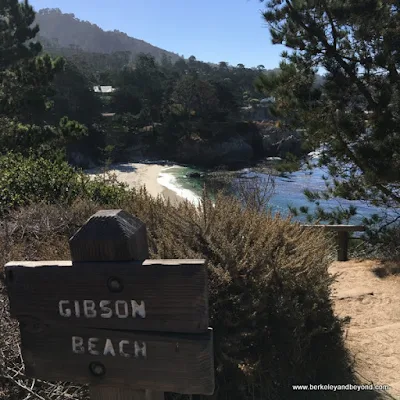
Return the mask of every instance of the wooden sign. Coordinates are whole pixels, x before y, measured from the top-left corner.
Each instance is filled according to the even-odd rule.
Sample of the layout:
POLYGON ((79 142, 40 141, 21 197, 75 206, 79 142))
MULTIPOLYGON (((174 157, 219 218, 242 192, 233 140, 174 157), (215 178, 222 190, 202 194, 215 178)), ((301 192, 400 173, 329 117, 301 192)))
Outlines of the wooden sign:
POLYGON ((36 262, 10 262, 5 267, 11 314, 20 321, 22 352, 27 376, 48 380, 90 383, 92 397, 116 398, 108 387, 130 387, 124 398, 144 398, 133 395, 136 390, 151 390, 154 396, 145 395, 147 399, 161 399, 160 392, 175 392, 185 394, 212 394, 214 389, 214 371, 212 329, 208 327, 207 271, 205 260, 148 260, 146 229, 141 221, 120 210, 97 212, 70 240, 72 261, 36 262))
POLYGON ((51 381, 63 381, 67 380, 79 383, 99 384, 105 382, 110 386, 125 386, 128 382, 130 387, 137 389, 147 388, 152 390, 188 394, 212 394, 214 389, 212 346, 212 330, 200 335, 182 334, 164 334, 110 330, 91 329, 61 330, 54 328, 48 328, 36 333, 29 332, 26 328, 21 328, 21 338, 26 374, 30 376, 51 381))
POLYGON ((208 328, 207 276, 205 262, 201 260, 149 260, 142 262, 126 262, 80 263, 63 262, 59 263, 27 262, 13 262, 6 264, 6 268, 11 314, 18 319, 26 315, 40 319, 44 323, 51 323, 73 327, 93 327, 132 330, 178 332, 205 332, 208 328))

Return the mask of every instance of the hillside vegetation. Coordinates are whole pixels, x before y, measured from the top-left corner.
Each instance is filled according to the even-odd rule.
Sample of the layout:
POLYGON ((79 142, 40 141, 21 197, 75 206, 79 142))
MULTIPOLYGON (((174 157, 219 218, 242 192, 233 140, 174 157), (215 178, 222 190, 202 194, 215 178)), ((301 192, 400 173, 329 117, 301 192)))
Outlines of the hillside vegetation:
POLYGON ((40 35, 49 40, 60 47, 78 47, 87 52, 104 53, 111 53, 121 51, 126 51, 131 53, 133 57, 141 53, 151 54, 156 60, 161 61, 163 56, 170 57, 173 62, 177 61, 180 57, 179 55, 169 51, 161 49, 142 40, 130 37, 126 34, 117 30, 111 31, 105 31, 95 24, 76 18, 74 14, 69 14, 63 13, 58 9, 50 9, 46 8, 39 11, 36 15, 35 22, 39 24, 40 28, 40 35))

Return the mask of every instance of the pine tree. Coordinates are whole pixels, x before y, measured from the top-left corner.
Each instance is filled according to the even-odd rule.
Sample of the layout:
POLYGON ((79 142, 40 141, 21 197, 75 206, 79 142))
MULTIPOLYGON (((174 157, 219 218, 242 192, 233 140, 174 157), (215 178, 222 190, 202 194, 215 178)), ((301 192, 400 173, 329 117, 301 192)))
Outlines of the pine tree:
POLYGON ((21 3, 17 0, 0 0, 0 116, 16 117, 25 123, 42 121, 43 115, 49 105, 47 101, 48 97, 52 92, 49 84, 53 79, 55 74, 63 69, 63 59, 52 60, 48 55, 41 56, 42 46, 34 39, 40 29, 37 25, 33 25, 35 18, 35 12, 26 0, 21 3))
MULTIPOLYGON (((333 182, 324 193, 307 193, 315 201, 321 198, 341 197, 353 200, 365 200, 370 204, 388 208, 393 211, 400 206, 400 80, 399 76, 400 58, 400 17, 398 0, 269 0, 263 18, 269 23, 273 44, 284 44, 291 52, 284 52, 280 72, 272 76, 259 78, 258 88, 274 96, 276 100, 275 111, 294 127, 305 128, 305 140, 314 147, 324 145, 325 151, 320 163, 328 167, 333 182), (323 69, 327 73, 321 85, 316 85, 315 77, 323 69)), ((317 217, 336 222, 355 214, 356 210, 352 208, 344 212, 326 213, 319 207, 317 217)), ((392 215, 391 223, 399 218, 392 215)))

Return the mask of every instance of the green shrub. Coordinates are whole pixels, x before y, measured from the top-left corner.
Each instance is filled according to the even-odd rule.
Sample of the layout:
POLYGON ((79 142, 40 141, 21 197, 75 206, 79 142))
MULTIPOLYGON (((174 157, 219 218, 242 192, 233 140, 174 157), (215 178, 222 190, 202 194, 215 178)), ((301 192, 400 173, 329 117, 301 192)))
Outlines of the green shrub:
POLYGON ((49 203, 62 202, 70 203, 79 196, 85 197, 105 204, 119 202, 125 195, 124 186, 113 182, 106 182, 100 179, 90 180, 82 173, 76 170, 63 161, 53 161, 38 157, 25 157, 19 154, 10 153, 0 157, 0 214, 14 208, 42 201, 49 203))
POLYGON ((330 286, 333 280, 328 271, 333 251, 331 243, 323 233, 303 230, 300 226, 280 217, 256 212, 254 208, 243 209, 242 203, 235 199, 218 196, 214 205, 207 199, 198 213, 191 205, 181 205, 177 210, 169 209, 164 205, 136 196, 135 200, 125 204, 124 209, 136 215, 147 223, 153 258, 204 258, 208 259, 211 325, 214 329, 217 388, 214 398, 219 400, 311 398, 309 393, 293 393, 291 385, 301 383, 341 383, 350 381, 348 371, 349 361, 343 346, 341 322, 334 316, 330 296, 330 286))

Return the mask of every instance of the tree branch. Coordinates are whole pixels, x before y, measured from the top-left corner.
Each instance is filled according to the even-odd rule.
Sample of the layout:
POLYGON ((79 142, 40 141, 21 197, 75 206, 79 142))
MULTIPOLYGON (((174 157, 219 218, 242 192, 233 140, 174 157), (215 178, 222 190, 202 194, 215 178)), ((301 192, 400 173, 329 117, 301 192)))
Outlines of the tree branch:
POLYGON ((27 386, 23 384, 17 379, 16 379, 7 373, 6 374, 5 372, 4 377, 9 380, 16 385, 27 392, 34 397, 39 400, 46 400, 45 398, 41 396, 37 393, 33 391, 34 383, 36 381, 33 381, 33 385, 31 389, 27 386))
POLYGON ((377 233, 379 233, 383 231, 384 229, 400 220, 400 216, 399 214, 396 218, 389 222, 383 225, 378 229, 377 233))
MULTIPOLYGON (((340 142, 343 146, 347 155, 351 160, 364 174, 368 170, 368 166, 358 158, 350 148, 339 132, 337 132, 336 137, 338 138, 340 142)), ((398 196, 388 189, 382 184, 377 183, 375 186, 377 188, 383 193, 390 198, 400 204, 400 197, 398 196)))
POLYGON ((325 8, 325 10, 328 16, 328 18, 330 22, 332 32, 333 42, 333 46, 336 52, 337 48, 337 31, 335 26, 334 23, 332 15, 330 11, 326 0, 323 0, 323 4, 325 8))
POLYGON ((360 91, 364 96, 368 102, 370 108, 375 109, 378 105, 373 98, 371 94, 365 85, 357 76, 352 70, 350 66, 348 65, 337 51, 328 41, 325 35, 321 31, 320 29, 314 29, 304 23, 302 17, 298 11, 292 4, 290 0, 285 1, 293 15, 294 20, 311 36, 315 37, 322 43, 326 50, 326 56, 335 59, 338 63, 344 70, 352 82, 357 86, 360 91))

